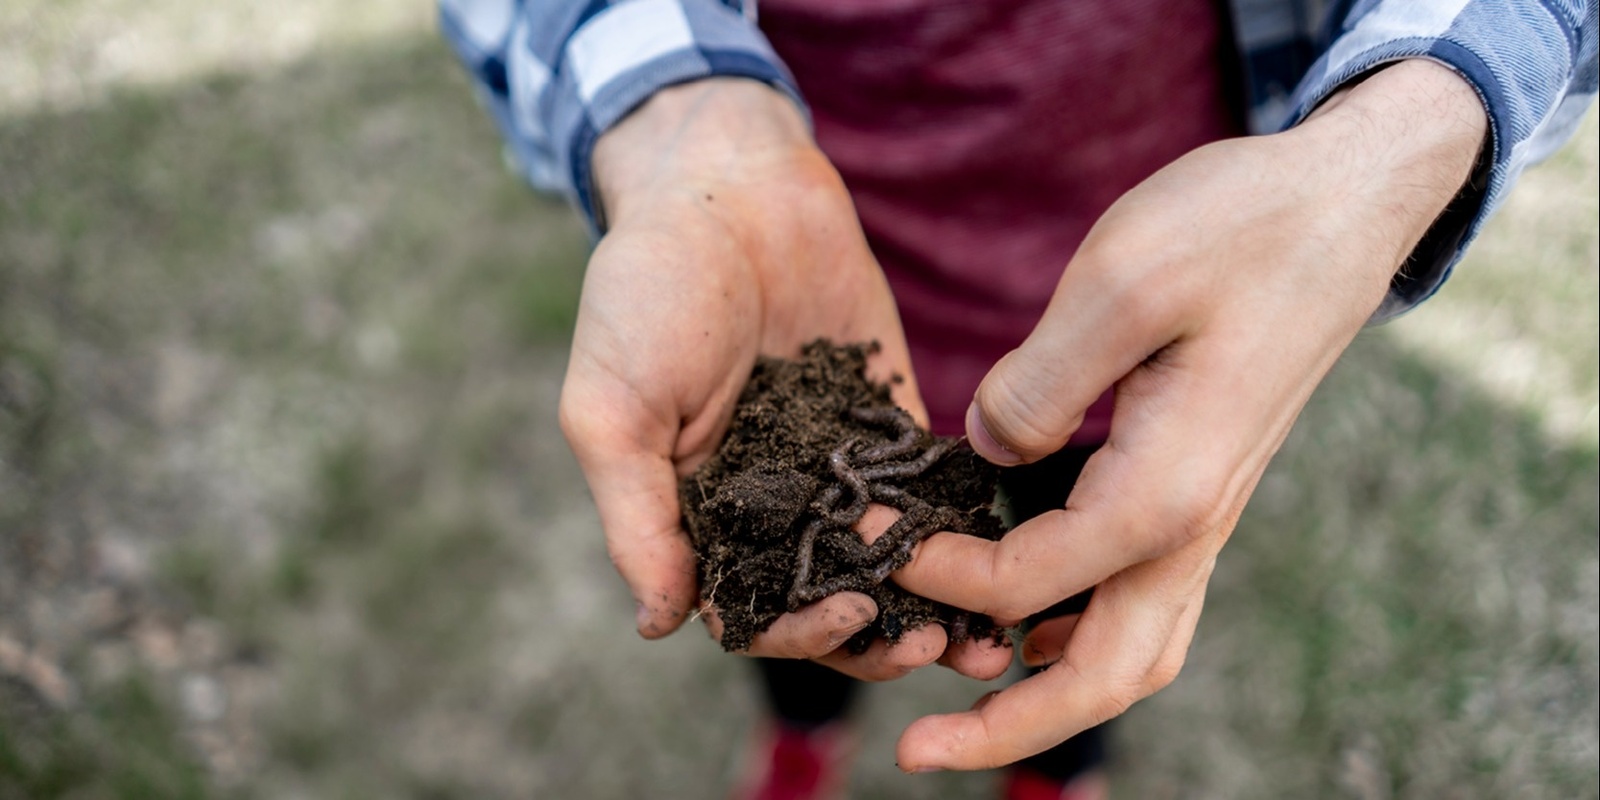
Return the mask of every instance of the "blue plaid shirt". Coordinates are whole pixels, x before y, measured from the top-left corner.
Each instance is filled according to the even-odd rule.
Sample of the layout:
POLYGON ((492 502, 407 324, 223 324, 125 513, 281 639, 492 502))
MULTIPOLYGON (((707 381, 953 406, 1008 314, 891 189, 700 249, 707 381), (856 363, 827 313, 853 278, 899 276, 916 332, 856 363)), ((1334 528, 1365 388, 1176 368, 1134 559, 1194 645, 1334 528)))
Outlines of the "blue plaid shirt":
MULTIPOLYGON (((1408 58, 1428 58, 1452 68, 1475 87, 1488 112, 1491 148, 1468 188, 1472 201, 1455 204, 1424 238, 1376 318, 1389 318, 1432 296, 1526 167, 1550 154, 1573 133, 1597 92, 1597 6, 1600 0, 1230 0, 1234 37, 1247 83, 1252 131, 1263 134, 1292 126, 1345 83, 1382 64, 1408 58)), ((756 0, 440 0, 442 28, 479 87, 482 100, 500 127, 517 166, 536 187, 566 194, 594 227, 597 218, 589 170, 591 152, 597 137, 660 88, 709 76, 739 76, 764 81, 800 100, 794 81, 754 23, 756 0)))

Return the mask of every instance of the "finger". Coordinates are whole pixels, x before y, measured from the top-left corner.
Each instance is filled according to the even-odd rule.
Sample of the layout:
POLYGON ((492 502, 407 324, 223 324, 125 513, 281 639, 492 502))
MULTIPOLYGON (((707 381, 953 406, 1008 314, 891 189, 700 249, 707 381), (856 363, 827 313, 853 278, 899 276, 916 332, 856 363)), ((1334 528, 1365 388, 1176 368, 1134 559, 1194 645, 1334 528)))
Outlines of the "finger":
POLYGON ((1178 286, 1162 285, 1162 291, 1148 291, 1143 274, 1164 266, 1129 250, 1128 240, 1095 226, 1066 271, 1042 319, 1026 340, 1016 349, 1004 356, 982 380, 967 416, 967 433, 974 450, 995 464, 1008 465, 1034 461, 1060 449, 1081 424, 1089 406, 1120 379, 1179 335, 1180 307, 1173 301, 1185 294, 1178 286), (1119 253, 1100 243, 1118 240, 1119 253))
POLYGON ((875 503, 868 505, 867 510, 851 528, 862 538, 864 543, 870 546, 888 530, 901 515, 899 511, 891 507, 875 503))
POLYGON ((897 642, 891 644, 881 639, 874 640, 865 652, 858 655, 841 648, 815 659, 819 663, 861 680, 877 682, 896 679, 935 662, 945 650, 947 642, 944 630, 935 624, 905 632, 897 642))
MULTIPOLYGON (((674 425, 653 419, 625 386, 606 391, 603 384, 570 373, 563 388, 560 411, 562 429, 578 459, 598 508, 609 556, 632 593, 636 606, 636 624, 641 635, 650 639, 662 637, 679 627, 697 601, 695 557, 687 535, 680 529, 676 474, 670 456, 674 425)), ((575 362, 572 372, 582 370, 575 362)))
MULTIPOLYGON (((856 592, 843 592, 828 597, 793 612, 782 615, 766 630, 755 635, 746 654, 753 656, 796 659, 809 659, 821 657, 837 649, 851 637, 871 623, 877 617, 877 607, 870 597, 856 592)), ((709 633, 714 640, 721 641, 724 626, 715 608, 711 606, 703 615, 709 633)))
POLYGON ((1006 638, 983 637, 979 638, 969 638, 961 642, 949 644, 937 663, 965 676, 982 681, 994 680, 1004 674, 1012 662, 1013 650, 1010 640, 1006 638))
POLYGON ((1178 636, 1179 626, 1198 619, 1198 610, 1190 613, 1210 573, 1210 561, 1216 551, 1202 548, 1130 569, 1102 585, 1075 627, 1065 656, 1049 668, 999 693, 979 710, 920 718, 905 731, 896 750, 901 769, 981 769, 1009 763, 1045 750, 1081 731, 1119 715, 1133 703, 1169 684, 1182 662, 1171 653, 1187 651, 1187 634, 1178 636))
POLYGON ((1027 667, 1041 667, 1055 662, 1061 658, 1079 621, 1081 614, 1070 614, 1041 621, 1029 631, 1023 642, 1020 654, 1021 662, 1027 667))
MULTIPOLYGON (((980 680, 992 680, 1005 672, 1012 660, 1012 648, 1009 639, 1002 638, 997 641, 987 637, 983 639, 968 638, 959 643, 950 644, 939 658, 938 663, 963 675, 980 680)), ((900 512, 890 507, 872 503, 854 528, 869 546, 886 532, 900 516, 900 512)))
POLYGON ((912 561, 892 576, 900 586, 934 600, 1000 618, 1023 618, 1092 586, 1127 567, 1164 555, 1214 531, 1230 531, 1261 472, 1289 429, 1294 415, 1261 411, 1225 387, 1239 379, 1238 366, 1195 348, 1176 348, 1156 363, 1146 364, 1118 386, 1117 416, 1107 443, 1089 459, 1064 508, 1042 514, 1016 527, 998 542, 954 533, 935 534, 914 551, 912 561), (1266 428, 1241 429, 1267 420, 1266 428))
MULTIPOLYGON (((945 648, 946 638, 939 626, 927 626, 907 632, 894 645, 877 638, 863 653, 853 654, 842 648, 843 643, 869 623, 852 621, 860 612, 840 614, 828 602, 837 598, 866 598, 852 593, 831 596, 798 612, 781 617, 769 630, 755 637, 748 655, 784 658, 809 658, 859 680, 873 682, 893 680, 935 661, 945 648), (813 635, 820 629, 815 620, 795 619, 809 613, 821 616, 833 616, 836 627, 823 638, 813 635)), ((724 625, 713 607, 704 614, 708 632, 714 640, 720 640, 724 625)))
POLYGON ((1135 481, 1128 467, 1133 460, 1110 443, 1089 460, 1064 509, 1049 511, 1019 525, 997 542, 961 533, 942 532, 932 535, 914 550, 910 562, 890 576, 902 587, 912 592, 946 604, 1003 619, 1024 619, 1096 584, 1117 571, 1158 554, 1152 511, 1160 507, 1156 489, 1163 483, 1158 474, 1148 474, 1135 481))

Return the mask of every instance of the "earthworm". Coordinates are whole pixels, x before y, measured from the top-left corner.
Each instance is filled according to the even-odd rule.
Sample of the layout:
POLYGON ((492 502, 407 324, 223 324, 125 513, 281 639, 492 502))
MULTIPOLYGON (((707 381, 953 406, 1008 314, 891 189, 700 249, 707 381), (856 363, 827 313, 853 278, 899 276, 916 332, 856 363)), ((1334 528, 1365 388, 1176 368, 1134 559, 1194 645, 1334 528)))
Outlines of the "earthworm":
POLYGON ((871 495, 867 480, 849 464, 848 455, 856 442, 855 438, 843 442, 830 456, 829 462, 834 476, 852 491, 851 504, 844 509, 828 512, 830 522, 841 527, 850 527, 865 513, 871 495))
POLYGON ((908 413, 898 408, 872 408, 863 407, 851 409, 850 415, 858 421, 872 425, 891 426, 895 429, 897 437, 894 441, 881 443, 863 451, 858 458, 858 463, 865 465, 875 464, 907 455, 914 451, 919 436, 919 432, 914 421, 908 413))
MULTIPOLYGON (((794 578, 788 598, 790 610, 841 591, 869 589, 883 583, 897 566, 908 563, 916 546, 932 534, 960 523, 960 516, 952 509, 932 506, 886 480, 908 480, 922 475, 960 443, 955 440, 938 440, 910 461, 892 461, 914 452, 921 433, 908 413, 898 408, 860 408, 850 409, 849 416, 864 424, 893 428, 897 439, 870 447, 851 458, 858 440, 846 439, 828 456, 829 468, 837 482, 821 490, 809 505, 815 516, 804 525, 798 544, 794 578), (863 517, 869 503, 875 501, 899 509, 903 514, 871 545, 864 545, 849 534, 839 537, 843 559, 859 569, 815 583, 811 582, 818 538, 825 530, 847 531, 863 517), (847 490, 850 494, 849 504, 838 507, 847 490)), ((970 623, 963 611, 951 623, 952 637, 964 637, 970 623)))
POLYGON ((858 476, 869 483, 888 479, 896 479, 905 480, 918 477, 951 451, 955 445, 955 440, 946 439, 935 442, 917 458, 911 461, 873 465, 859 471, 858 476))
POLYGON ((920 501, 913 497, 903 489, 894 485, 885 483, 870 484, 871 493, 873 501, 894 508, 903 512, 907 511, 912 504, 920 501))
POLYGON ((800 597, 809 580, 812 567, 812 558, 816 539, 823 526, 822 519, 813 519, 807 523, 801 535, 794 579, 789 596, 790 608, 796 608, 810 600, 800 597))

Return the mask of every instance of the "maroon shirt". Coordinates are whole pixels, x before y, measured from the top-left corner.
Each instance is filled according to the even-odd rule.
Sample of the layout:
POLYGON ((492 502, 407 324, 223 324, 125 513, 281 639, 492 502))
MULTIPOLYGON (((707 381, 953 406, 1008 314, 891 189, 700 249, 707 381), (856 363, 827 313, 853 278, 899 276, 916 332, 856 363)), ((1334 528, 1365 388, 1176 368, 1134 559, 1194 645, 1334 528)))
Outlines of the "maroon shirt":
MULTIPOLYGON (((1026 337, 1042 314, 1064 268, 1090 227, 1115 199, 1164 165, 1200 145, 1237 133, 1223 90, 1219 10, 1207 0, 762 0, 760 25, 794 74, 813 114, 817 141, 844 177, 872 247, 894 289, 935 432, 958 434, 975 388, 993 364, 1026 337)), ((1094 406, 1074 442, 1101 442, 1109 429, 1109 394, 1094 406)))

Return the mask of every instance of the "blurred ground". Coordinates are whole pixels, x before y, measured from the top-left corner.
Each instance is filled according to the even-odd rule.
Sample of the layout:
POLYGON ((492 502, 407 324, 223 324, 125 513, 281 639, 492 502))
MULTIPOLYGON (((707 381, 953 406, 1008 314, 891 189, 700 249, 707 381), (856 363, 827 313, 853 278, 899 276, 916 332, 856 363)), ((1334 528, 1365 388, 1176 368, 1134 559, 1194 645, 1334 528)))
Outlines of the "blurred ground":
MULTIPOLYGON (((0 797, 718 797, 755 709, 743 666, 692 632, 650 645, 632 636, 630 603, 606 562, 590 500, 554 425, 554 406, 586 239, 566 209, 533 197, 500 168, 496 138, 433 32, 429 4, 279 2, 270 6, 178 0, 13 0, 0 9, 0 797)), ((1124 797, 1596 797, 1600 693, 1597 419, 1597 135, 1593 112, 1579 140, 1527 179, 1453 283, 1421 312, 1363 336, 1310 406, 1225 551, 1185 676, 1126 717, 1116 778, 1124 797)), ((931 670, 871 693, 857 784, 858 797, 983 797, 990 776, 902 776, 892 768, 893 737, 918 713, 967 706, 981 687, 931 670)))

